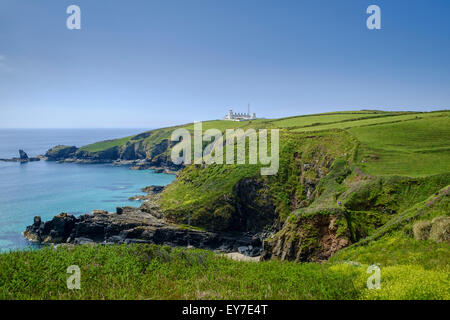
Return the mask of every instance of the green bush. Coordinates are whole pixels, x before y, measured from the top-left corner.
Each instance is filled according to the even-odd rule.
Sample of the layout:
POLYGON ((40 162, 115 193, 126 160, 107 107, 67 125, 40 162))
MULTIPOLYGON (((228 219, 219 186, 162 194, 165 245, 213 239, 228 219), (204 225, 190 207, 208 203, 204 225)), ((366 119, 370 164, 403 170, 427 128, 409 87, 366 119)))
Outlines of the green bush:
POLYGON ((417 221, 413 226, 413 230, 414 238, 417 240, 426 240, 429 238, 431 227, 431 223, 428 221, 417 221))

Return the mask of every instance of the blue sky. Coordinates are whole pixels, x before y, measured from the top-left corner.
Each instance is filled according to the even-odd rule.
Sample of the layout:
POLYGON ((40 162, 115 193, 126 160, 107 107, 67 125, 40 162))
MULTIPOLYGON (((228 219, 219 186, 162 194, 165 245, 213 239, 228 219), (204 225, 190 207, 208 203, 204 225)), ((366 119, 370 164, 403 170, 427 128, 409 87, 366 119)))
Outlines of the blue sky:
POLYGON ((450 105, 450 0, 390 1, 370 0, 315 1, 285 0, 146 0, 141 1, 71 0, 0 0, 0 128, 105 127, 124 127, 151 128, 194 121, 221 118, 231 106, 235 111, 246 111, 248 102, 259 117, 278 117, 331 111, 369 109, 398 110, 421 110, 448 109, 450 105), (80 6, 82 14, 82 30, 67 30, 66 25, 66 8, 73 3, 80 6), (365 9, 372 4, 381 6, 382 30, 367 30, 365 9))

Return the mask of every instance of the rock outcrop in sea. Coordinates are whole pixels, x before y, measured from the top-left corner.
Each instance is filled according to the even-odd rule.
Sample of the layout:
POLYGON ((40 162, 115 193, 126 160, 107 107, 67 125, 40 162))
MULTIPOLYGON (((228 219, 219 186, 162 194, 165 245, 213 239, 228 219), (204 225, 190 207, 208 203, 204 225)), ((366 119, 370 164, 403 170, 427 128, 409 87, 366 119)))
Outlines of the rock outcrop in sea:
POLYGON ((28 161, 29 159, 29 158, 27 154, 27 153, 20 149, 19 151, 19 155, 21 160, 28 161))
POLYGON ((19 152, 19 158, 1 159, 0 160, 0 161, 7 162, 19 162, 23 163, 36 161, 40 161, 42 157, 43 156, 33 157, 28 157, 27 153, 24 151, 20 149, 19 152))
POLYGON ((59 244, 63 243, 72 244, 83 244, 94 243, 109 244, 150 243, 174 246, 190 246, 198 248, 218 250, 224 252, 240 252, 249 256, 259 256, 262 249, 262 241, 257 235, 246 233, 220 233, 210 232, 184 225, 174 224, 164 220, 153 199, 162 191, 162 187, 152 186, 143 189, 149 193, 141 208, 127 207, 118 207, 114 213, 102 210, 95 210, 90 214, 86 214, 76 217, 70 214, 64 213, 57 215, 51 220, 44 222, 38 215, 34 219, 34 223, 26 228, 24 235, 28 240, 43 243, 59 244))

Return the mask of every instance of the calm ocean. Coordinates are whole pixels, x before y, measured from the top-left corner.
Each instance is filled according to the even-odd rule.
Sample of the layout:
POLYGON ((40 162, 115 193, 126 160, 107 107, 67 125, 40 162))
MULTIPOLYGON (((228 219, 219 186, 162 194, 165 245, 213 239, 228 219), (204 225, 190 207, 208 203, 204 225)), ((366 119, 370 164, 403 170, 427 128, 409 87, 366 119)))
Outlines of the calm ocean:
MULTIPOLYGON (((107 164, 77 164, 40 161, 27 163, 14 163, 0 162, 0 251, 25 248, 30 245, 21 235, 26 226, 32 224, 34 215, 40 215, 44 221, 61 212, 76 214, 88 213, 95 209, 115 210, 116 206, 138 206, 139 202, 127 200, 130 196, 143 193, 139 189, 149 185, 166 185, 173 181, 176 176, 165 174, 156 174, 149 170, 139 171, 129 170, 128 166, 117 167, 107 164)), ((0 129, 0 158, 18 157, 18 149, 23 149, 30 157, 45 153, 48 148, 60 144, 81 146, 98 141, 132 135, 145 131, 145 129, 9 129, 0 129)))

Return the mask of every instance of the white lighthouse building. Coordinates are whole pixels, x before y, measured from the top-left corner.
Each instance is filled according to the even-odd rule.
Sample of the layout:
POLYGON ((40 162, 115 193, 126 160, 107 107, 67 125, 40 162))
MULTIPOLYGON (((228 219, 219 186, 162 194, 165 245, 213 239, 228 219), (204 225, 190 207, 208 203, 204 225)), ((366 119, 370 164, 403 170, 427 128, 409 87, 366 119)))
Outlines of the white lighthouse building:
POLYGON ((227 114, 224 118, 224 120, 239 121, 245 121, 252 120, 256 119, 256 114, 254 113, 250 114, 250 105, 248 105, 248 113, 233 113, 233 110, 230 108, 228 113, 227 114))

